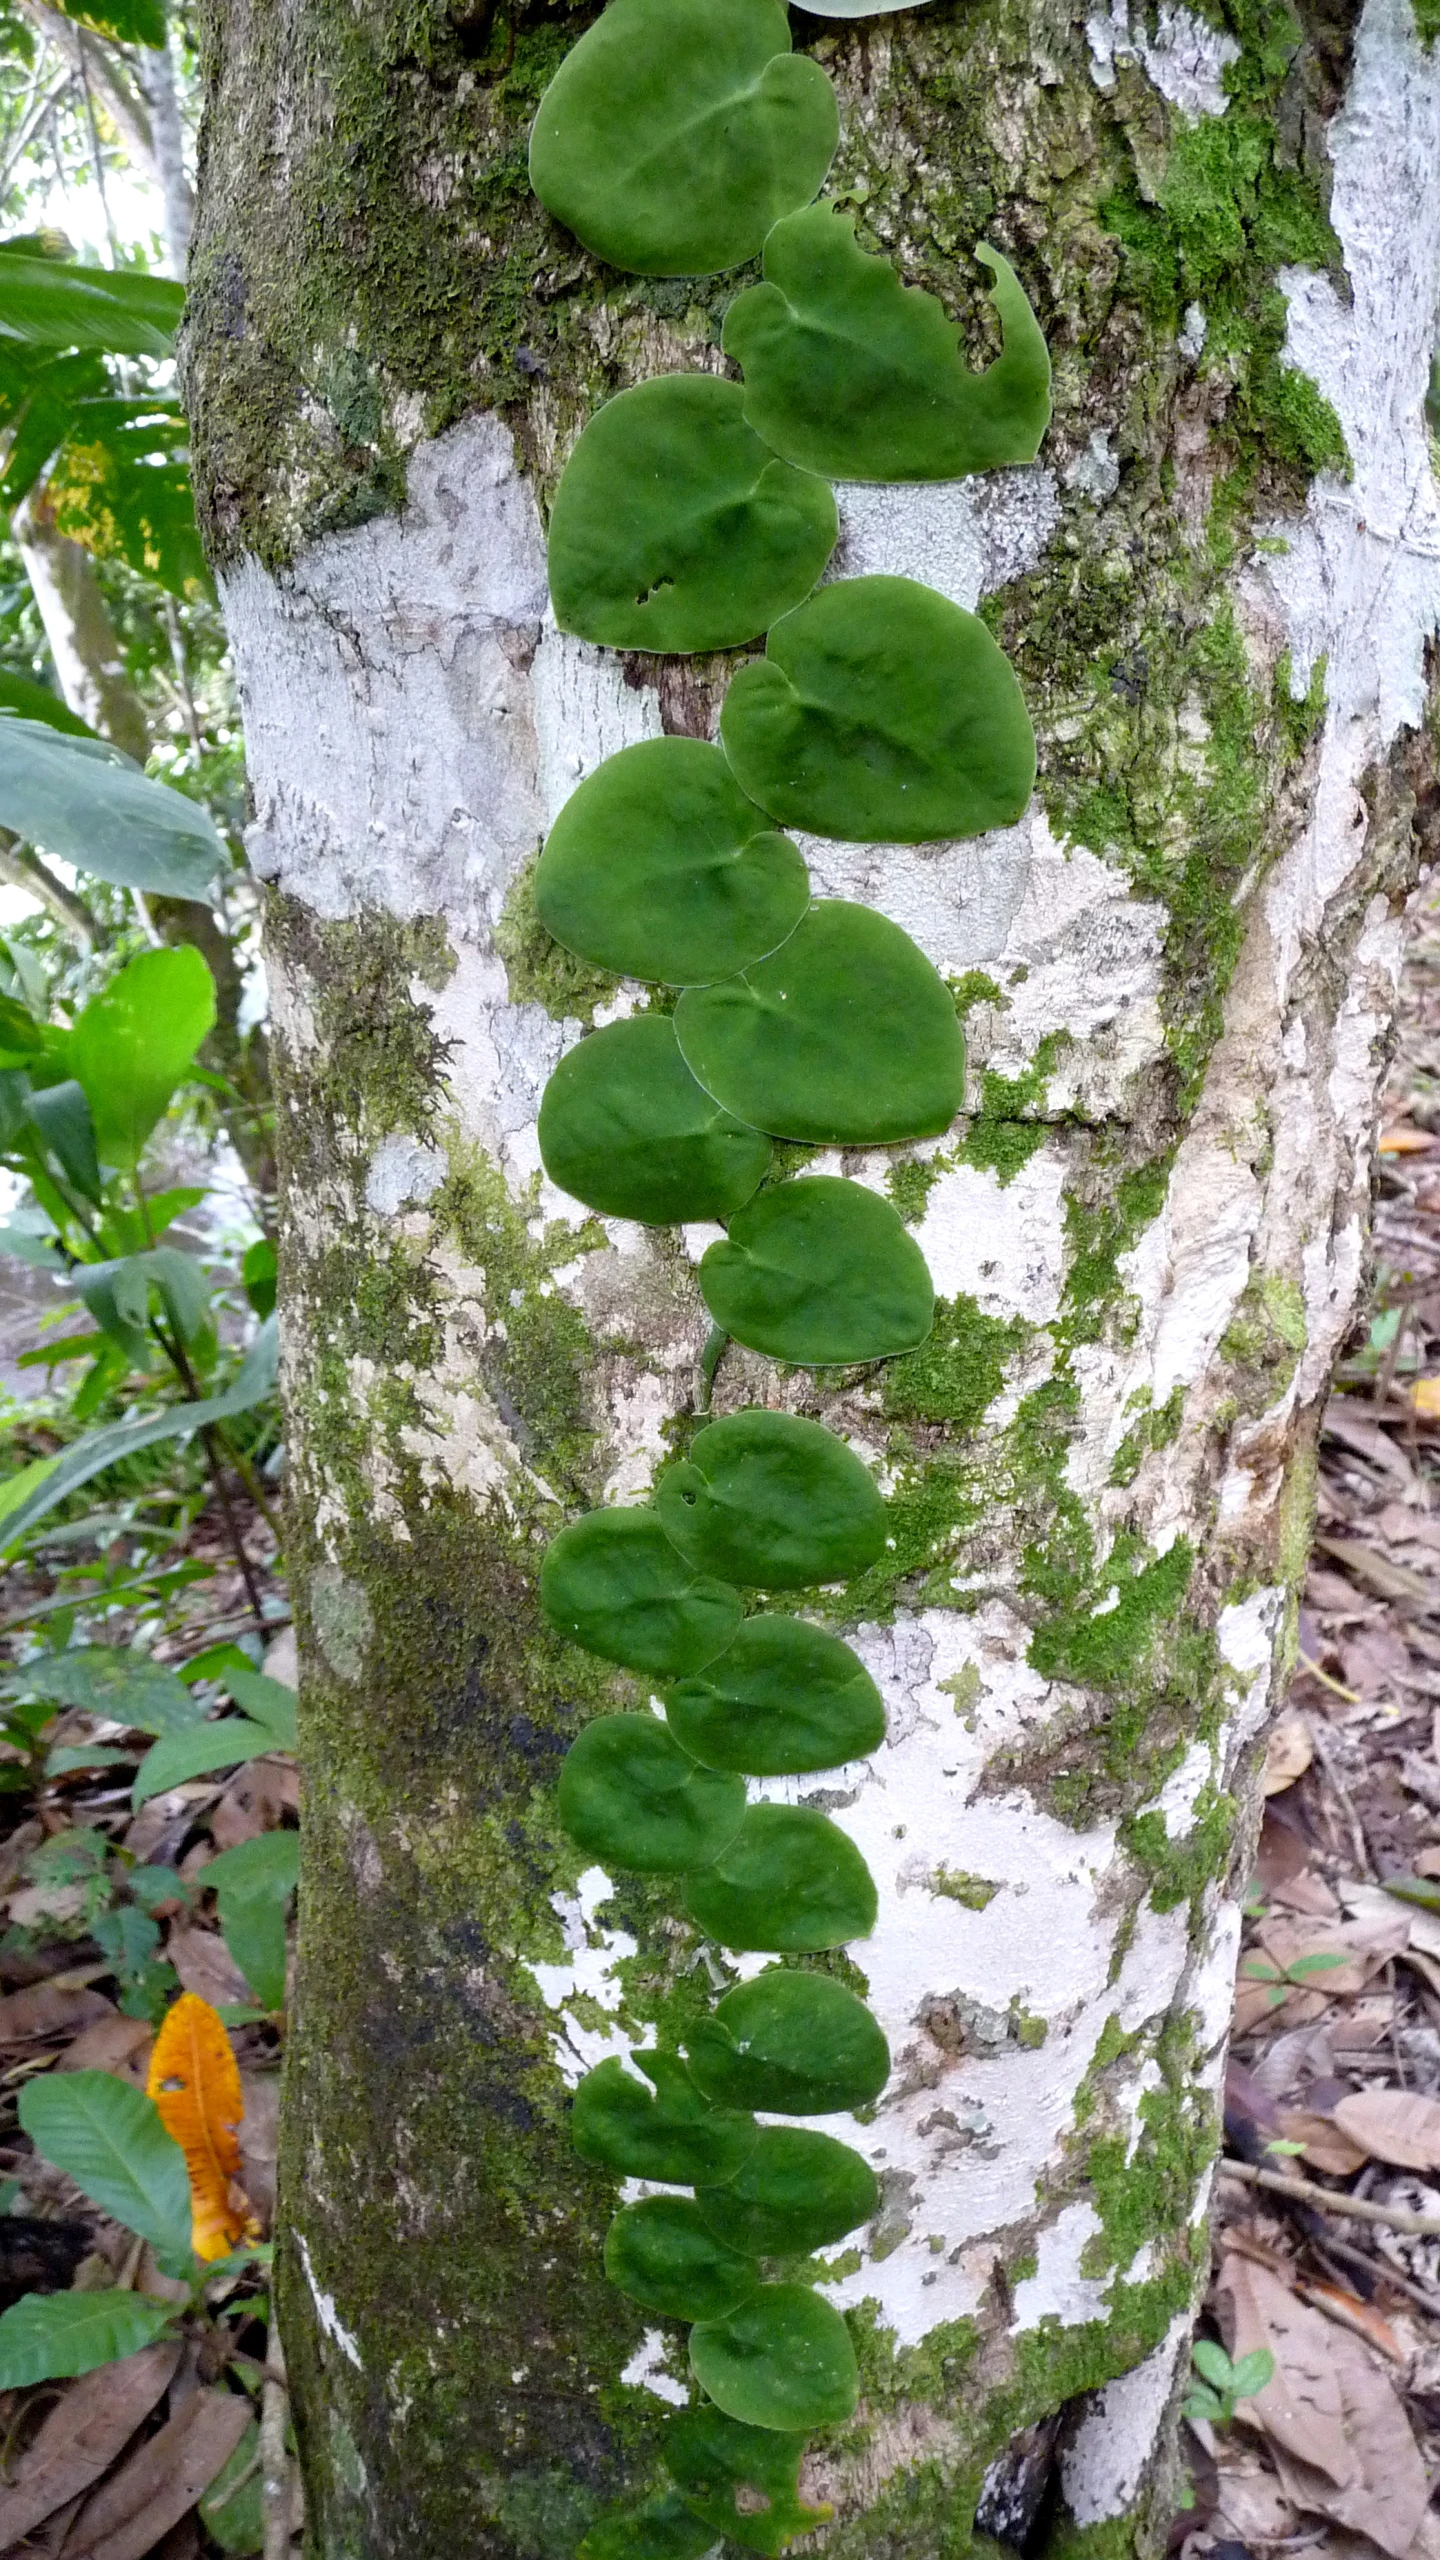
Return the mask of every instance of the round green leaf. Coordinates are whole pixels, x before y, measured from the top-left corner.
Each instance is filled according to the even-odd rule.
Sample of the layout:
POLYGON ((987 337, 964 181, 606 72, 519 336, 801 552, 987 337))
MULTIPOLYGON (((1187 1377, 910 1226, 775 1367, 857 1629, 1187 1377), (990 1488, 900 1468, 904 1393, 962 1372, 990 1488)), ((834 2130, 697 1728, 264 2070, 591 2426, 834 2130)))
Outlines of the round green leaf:
POLYGON ((781 1589, 847 1579, 873 1563, 885 1541, 885 1504, 867 1468, 834 1433, 816 1422, 763 1409, 749 1409, 709 1424, 696 1436, 686 1462, 670 1470, 656 1486, 655 1507, 671 1540, 690 1563, 739 1583, 781 1589))
POLYGON ((699 275, 722 271, 757 255, 772 224, 814 198, 839 140, 834 90, 817 63, 792 54, 787 16, 776 0, 612 0, 570 52, 541 100, 530 139, 530 179, 543 205, 597 256, 626 271, 649 275, 699 275))
POLYGON ((763 2286, 726 2319, 697 2324, 690 2337, 690 2364, 702 2388, 724 2413, 748 2424, 783 2432, 799 2432, 844 2422, 853 2412, 859 2396, 858 2372, 848 2330, 838 2312, 807 2286, 775 2284, 763 2286))
POLYGON ((665 654, 728 649, 750 641, 811 593, 836 543, 839 519, 829 483, 781 460, 746 424, 741 387, 711 374, 663 375, 620 394, 596 411, 569 458, 552 507, 548 543, 549 587, 560 627, 601 645, 665 654))
POLYGON ((692 1073, 725 1109, 775 1134, 807 1142, 872 1145, 936 1135, 948 1128, 963 1100, 965 1049, 954 998, 922 951, 901 927, 869 907, 836 899, 816 902, 792 936, 771 955, 722 983, 687 989, 674 1013, 675 1036, 692 1073))
POLYGON ((641 1872, 677 1872, 710 1864, 739 1829, 745 1807, 744 1779, 699 1767, 654 1716, 603 1715, 585 1728, 565 1757, 557 1795, 562 1824, 579 1847, 603 1863, 641 1872))
POLYGON ((689 2043, 692 2082, 719 2103, 793 2115, 825 2115, 870 2104, 882 2092, 890 2070, 889 2048, 875 2019, 852 1991, 825 1974, 770 1968, 751 1981, 735 1987, 692 2032, 689 2043))
POLYGON ((737 2248, 761 2256, 806 2254, 835 2242, 876 2213, 880 2195, 873 2171, 857 2151, 825 2134, 791 2127, 766 2127, 733 2183, 697 2190, 696 2203, 706 2224, 737 2248))
POLYGON ((795 2536, 815 2529, 834 2512, 827 2504, 814 2509, 803 2504, 798 2495, 798 2471, 809 2439, 744 2425, 703 2401, 676 2414, 668 2423, 663 2446, 664 2460, 690 2510, 739 2548, 772 2556, 780 2554, 795 2536), (736 2489, 756 2490, 766 2502, 762 2508, 752 2499, 737 2507, 736 2489))
POLYGON ((722 743, 741 787, 779 822, 850 842, 917 842, 968 836, 1015 822, 1027 806, 1036 773, 1033 731, 1015 673, 983 623, 929 587, 905 578, 876 576, 838 582, 823 589, 770 630, 765 659, 743 666, 730 686, 721 714, 722 743))
POLYGON ((576 2560, 704 2560, 713 2547, 713 2531, 676 2492, 650 2498, 638 2507, 617 2507, 606 2512, 591 2527, 580 2547, 576 2560))
POLYGON ((605 1659, 653 1674, 684 1675, 701 1668, 732 1641, 743 1614, 738 1592, 697 1572, 679 1556, 652 1510, 617 1508, 593 1512, 563 1530, 549 1546, 541 1567, 540 1588, 544 1616, 561 1634, 605 1659))
POLYGON ((563 1057, 545 1086, 539 1113, 539 1144, 546 1171, 561 1188, 601 1213, 658 1225, 726 1217, 752 1195, 770 1164, 771 1140, 736 1120, 694 1079, 679 1049, 672 1020, 665 1015, 642 1015, 593 1032, 563 1057))
POLYGON ((713 1865, 687 1879, 684 1896, 690 1916, 703 1931, 727 1948, 791 1953, 820 1951, 870 1934, 877 1915, 877 1891, 863 1856, 850 1838, 824 1815, 809 1809, 759 1803, 749 1808, 732 1842, 713 1865))
POLYGON ((881 1695, 859 1659, 843 1641, 800 1620, 760 1614, 743 1622, 732 1645, 710 1667, 667 1690, 666 1717, 682 1748, 707 1766, 763 1776, 826 1770, 868 1756, 884 1738, 886 1721, 881 1695))
POLYGON ((724 348, 745 370, 744 415, 774 451, 810 470, 844 479, 881 482, 947 479, 1034 459, 1050 417, 1050 364, 1046 344, 1022 287, 1007 261, 983 244, 974 253, 993 273, 992 297, 1003 331, 1002 354, 983 372, 971 372, 960 356, 957 331, 933 294, 904 285, 888 259, 863 253, 855 243, 853 218, 829 204, 813 206, 775 226, 764 245, 764 282, 739 295, 725 316, 724 348))
POLYGON ((689 2320, 721 2319, 754 2292, 760 2279, 753 2261, 724 2245, 691 2199, 658 2195, 628 2206, 615 2216, 607 2234, 604 2253, 606 2274, 624 2293, 666 2316, 689 2320))
POLYGON ((666 737, 637 743, 608 758, 566 801, 548 836, 535 879, 535 906, 547 930, 570 951, 616 974, 684 986, 727 976, 775 949, 794 930, 809 905, 809 880, 803 857, 740 790, 720 749, 695 739, 666 737))
POLYGON ((673 2056, 645 2052, 631 2057, 655 2084, 652 2095, 615 2056, 601 2062, 582 2079, 574 2094, 571 2127, 574 2149, 587 2162, 618 2174, 667 2184, 722 2183, 735 2175, 758 2138, 758 2129, 749 2114, 708 2105, 685 2065, 673 2056))
POLYGON ((820 1175, 792 1181, 763 1193, 732 1219, 726 1239, 709 1247, 700 1265, 700 1288, 713 1321, 736 1340, 775 1359, 806 1366, 842 1365, 879 1359, 913 1348, 926 1338, 934 1319, 934 1293, 923 1255, 890 1203, 858 1183, 820 1175))

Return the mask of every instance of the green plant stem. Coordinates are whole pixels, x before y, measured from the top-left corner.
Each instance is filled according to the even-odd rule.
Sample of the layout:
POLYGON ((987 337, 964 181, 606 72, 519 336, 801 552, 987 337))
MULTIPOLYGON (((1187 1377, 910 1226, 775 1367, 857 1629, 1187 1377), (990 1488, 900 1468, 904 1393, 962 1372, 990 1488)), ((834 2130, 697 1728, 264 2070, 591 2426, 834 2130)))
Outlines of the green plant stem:
MULTIPOLYGON (((262 1630, 266 1625, 261 1594, 242 1537, 225 1476, 217 1427, 202 1426, 201 1437, 211 1478, 228 1537, 239 1568, 253 1615, 262 1630)), ((182 1382, 187 1402, 202 1402, 200 1391, 183 1344, 155 1320, 151 1328, 182 1382)))

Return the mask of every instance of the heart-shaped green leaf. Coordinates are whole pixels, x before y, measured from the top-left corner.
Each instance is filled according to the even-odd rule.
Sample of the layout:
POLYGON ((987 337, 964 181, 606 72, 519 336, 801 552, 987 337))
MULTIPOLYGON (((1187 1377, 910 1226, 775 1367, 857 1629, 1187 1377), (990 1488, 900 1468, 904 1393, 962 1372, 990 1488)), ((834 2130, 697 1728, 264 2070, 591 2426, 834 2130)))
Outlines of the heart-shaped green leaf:
POLYGON ((699 1767, 653 1715, 604 1715, 587 1726, 568 1752, 559 1777, 558 1798, 561 1822, 578 1847, 605 1864, 642 1872, 677 1872, 709 1865, 737 1832, 745 1810, 744 1779, 699 1767))
POLYGON ((695 1080, 680 1051, 670 1017, 646 1014, 593 1032, 563 1057, 545 1086, 539 1113, 539 1144, 546 1171, 561 1188, 599 1212, 659 1225, 726 1217, 752 1195, 770 1164, 771 1140, 735 1119, 695 1080))
POLYGON ((638 2507, 617 2507, 606 2512, 592 2525, 580 2546, 576 2560, 705 2560, 713 2547, 713 2530, 676 2492, 651 2498, 638 2507))
POLYGON ((724 2245, 689 2198, 657 2196, 629 2205, 616 2215, 607 2232, 604 2254, 607 2275, 624 2293, 666 2316, 690 2320, 721 2319, 755 2291, 760 2277, 753 2261, 724 2245))
POLYGON ((667 2426, 663 2447, 664 2461, 692 2512, 738 2547, 775 2558, 795 2536, 815 2529, 833 2514, 831 2506, 807 2507, 798 2496, 798 2473, 809 2439, 744 2425, 704 2402, 677 2413, 667 2426), (756 2490, 766 2502, 762 2508, 754 2498, 737 2507, 736 2489, 756 2490))
POLYGON ((792 933, 809 905, 809 879, 801 853, 740 790, 720 749, 690 738, 668 737, 637 743, 606 759, 566 801, 548 836, 535 879, 536 908, 547 930, 570 951, 616 974, 676 985, 699 984, 730 975, 773 950, 792 933))
POLYGON ((645 1672, 683 1675, 701 1668, 732 1641, 743 1614, 739 1595, 732 1588, 694 1571, 671 1544, 653 1510, 617 1508, 594 1511, 563 1530, 549 1546, 540 1569, 541 1603, 546 1618, 561 1634, 604 1658, 645 1672))
POLYGON ((727 1993, 711 2016, 690 2032, 689 2053, 693 2082, 718 2103, 794 2115, 825 2115, 870 2104, 883 2089, 891 2068, 888 2047, 878 2024, 855 1993, 825 1974, 774 1967, 727 1993))
POLYGON ((809 1809, 760 1803, 750 1807, 729 1846, 712 1866, 687 1878, 684 1897, 690 1916, 702 1930, 726 1948, 784 1953, 814 1952, 869 1935, 877 1915, 877 1891, 863 1856, 850 1838, 823 1814, 809 1809))
POLYGON ((800 1773, 831 1768, 869 1755, 884 1738, 886 1719, 880 1692, 848 1645, 801 1620, 763 1615, 744 1620, 731 1646, 704 1671, 666 1690, 666 1717, 682 1748, 707 1765, 759 1776, 800 1773))
POLYGON ((778 1360, 814 1367, 871 1361, 913 1348, 930 1333, 934 1312, 934 1291, 923 1255, 890 1203, 858 1183, 818 1175, 786 1183, 761 1194, 732 1219, 726 1239, 709 1247, 700 1265, 700 1288, 714 1323, 743 1344, 778 1360))
POLYGON ((657 377, 611 399, 592 416, 566 466, 551 511, 548 550, 550 592, 560 627, 600 645, 665 654, 729 649, 753 639, 810 594, 836 543, 839 517, 828 482, 785 463, 746 424, 741 387, 712 374, 657 377))
POLYGON ((691 1072, 726 1110, 777 1135, 807 1142, 872 1145, 936 1135, 948 1128, 963 1100, 965 1049, 954 998, 922 951, 902 928, 870 907, 839 900, 818 901, 782 947, 729 980, 687 990, 674 1013, 675 1036, 691 1072))
POLYGON ((730 686, 721 714, 721 740, 741 787, 779 822, 848 841, 916 842, 969 836, 1017 821, 1027 805, 1036 772, 1033 731, 1014 671, 983 623, 926 585, 904 578, 874 576, 837 582, 823 589, 770 630, 765 659, 743 666, 730 686))
POLYGON ((839 139, 835 92, 817 63, 793 54, 786 12, 773 0, 614 0, 568 54, 541 101, 530 138, 530 179, 543 205, 597 256, 626 271, 649 275, 699 275, 722 271, 756 255, 773 223, 814 198, 839 139))
POLYGON ((837 2311, 806 2285, 764 2285, 726 2319, 696 2325, 690 2336, 690 2364, 702 2388, 725 2414, 751 2425, 792 2433, 841 2423, 853 2413, 859 2394, 858 2371, 848 2329, 837 2311))
POLYGON ((673 1543, 692 1564, 740 1583, 781 1590, 846 1579, 864 1570, 880 1554, 885 1534, 885 1507, 870 1472, 833 1432, 813 1421, 756 1407, 710 1423, 697 1434, 687 1460, 659 1479, 654 1505, 673 1543))
POLYGON ((669 2184, 721 2184, 735 2175, 758 2138, 758 2128, 749 2114, 708 2105, 684 2064, 674 2056, 644 2052, 631 2057, 655 2084, 653 2094, 614 2056, 600 2063, 581 2080, 575 2092, 571 2123, 573 2146, 582 2159, 618 2174, 669 2184))
POLYGON ((983 372, 971 372, 959 354, 958 333, 933 294, 905 286, 888 259, 863 253, 855 243, 853 219, 832 205, 816 205, 777 224, 764 243, 764 282, 739 296, 726 314, 723 346, 745 371, 744 415, 772 449, 811 471, 845 479, 877 482, 946 479, 1034 460, 1050 417, 1050 366, 1047 345, 1009 262, 983 244, 974 253, 993 274, 992 296, 1003 331, 1002 354, 983 372))
POLYGON ((880 2195, 873 2171, 857 2151, 823 2133, 791 2127, 766 2127, 736 2178, 724 2186, 700 2187, 695 2200, 704 2221, 735 2248, 759 2256, 798 2255, 830 2245, 876 2213, 880 2195))

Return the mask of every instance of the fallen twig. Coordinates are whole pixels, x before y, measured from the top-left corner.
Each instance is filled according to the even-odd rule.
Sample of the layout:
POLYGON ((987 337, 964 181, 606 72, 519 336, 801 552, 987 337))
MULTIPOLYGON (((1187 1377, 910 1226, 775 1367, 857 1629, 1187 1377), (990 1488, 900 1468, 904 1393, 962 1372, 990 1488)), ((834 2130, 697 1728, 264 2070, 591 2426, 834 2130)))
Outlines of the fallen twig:
POLYGON ((283 2350, 273 2310, 267 2344, 267 2370, 261 2393, 259 2452, 262 2476, 263 2560, 286 2560, 290 2549, 291 2477, 285 2439, 288 2405, 283 2350))
POLYGON ((1321 2211, 1346 2218, 1378 2224, 1415 2235, 1440 2238, 1440 2216, 1424 2215, 1403 2207, 1377 2206, 1363 2199, 1337 2194, 1301 2179, 1226 2158, 1221 2164, 1220 2175, 1305 2203, 1321 2211))

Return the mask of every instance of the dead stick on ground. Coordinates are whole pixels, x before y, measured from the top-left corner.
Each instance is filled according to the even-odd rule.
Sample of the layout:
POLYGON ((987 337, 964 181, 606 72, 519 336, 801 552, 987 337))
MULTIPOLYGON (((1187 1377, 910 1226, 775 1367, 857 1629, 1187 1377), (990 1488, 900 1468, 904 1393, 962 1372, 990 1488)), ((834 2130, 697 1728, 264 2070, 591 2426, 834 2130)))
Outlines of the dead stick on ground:
POLYGON ((1377 2206, 1365 2200, 1336 2194, 1300 2179, 1227 2159, 1221 2163, 1220 2175, 1306 2203, 1324 2212, 1350 2219, 1378 2224, 1411 2234, 1440 2238, 1440 2217, 1424 2215, 1402 2207, 1377 2206))
POLYGON ((288 2395, 284 2378, 284 2357, 278 2330, 272 2316, 267 2345, 267 2374, 262 2387, 259 2450, 262 2479, 263 2560, 286 2560, 290 2549, 291 2481, 285 2438, 288 2409, 288 2395))

